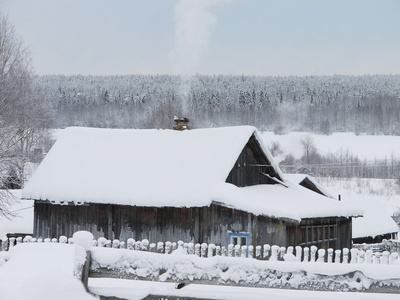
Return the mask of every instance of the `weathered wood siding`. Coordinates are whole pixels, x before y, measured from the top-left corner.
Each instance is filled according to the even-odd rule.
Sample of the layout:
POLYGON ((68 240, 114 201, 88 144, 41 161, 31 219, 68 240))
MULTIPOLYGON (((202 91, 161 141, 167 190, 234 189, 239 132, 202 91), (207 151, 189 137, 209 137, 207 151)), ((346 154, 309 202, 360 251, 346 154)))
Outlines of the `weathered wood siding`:
POLYGON ((298 245, 307 246, 315 245, 322 248, 329 248, 339 249, 351 247, 351 218, 334 218, 312 219, 303 220, 300 224, 252 214, 217 204, 213 204, 209 207, 193 208, 184 208, 164 207, 160 208, 94 204, 82 206, 66 205, 55 205, 44 202, 35 202, 34 237, 51 238, 58 237, 62 235, 69 237, 75 232, 81 230, 88 230, 94 234, 95 238, 104 237, 111 240, 115 239, 126 240, 131 237, 137 240, 147 239, 152 242, 182 240, 186 242, 203 243, 213 243, 224 246, 228 246, 228 232, 241 233, 249 233, 249 244, 254 246, 266 244, 284 246, 294 246, 298 245), (334 228, 335 238, 328 241, 320 241, 317 235, 313 239, 312 234, 306 242, 305 226, 312 232, 319 232, 326 233, 325 228, 334 228))
POLYGON ((254 185, 261 184, 275 184, 276 182, 270 179, 266 176, 262 174, 264 173, 277 178, 281 180, 279 176, 271 165, 271 163, 268 159, 264 154, 260 145, 253 134, 239 156, 228 176, 225 182, 231 183, 237 186, 241 187, 254 185))

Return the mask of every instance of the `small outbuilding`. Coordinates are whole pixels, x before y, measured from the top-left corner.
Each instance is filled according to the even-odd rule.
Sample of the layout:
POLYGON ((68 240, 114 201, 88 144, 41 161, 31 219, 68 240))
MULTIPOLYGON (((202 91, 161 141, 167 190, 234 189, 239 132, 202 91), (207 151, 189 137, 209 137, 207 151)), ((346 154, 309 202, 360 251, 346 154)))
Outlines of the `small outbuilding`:
POLYGON ((247 126, 187 130, 180 131, 170 130, 103 129, 71 127, 64 130, 24 189, 22 198, 35 200, 34 233, 35 237, 52 238, 62 235, 71 236, 77 230, 89 230, 96 238, 121 239, 133 238, 137 240, 147 239, 153 242, 182 240, 186 242, 211 243, 226 246, 230 243, 244 245, 276 244, 282 246, 312 246, 340 249, 344 247, 351 247, 352 227, 352 216, 361 215, 359 210, 348 207, 343 203, 310 190, 285 178, 254 127, 247 126))

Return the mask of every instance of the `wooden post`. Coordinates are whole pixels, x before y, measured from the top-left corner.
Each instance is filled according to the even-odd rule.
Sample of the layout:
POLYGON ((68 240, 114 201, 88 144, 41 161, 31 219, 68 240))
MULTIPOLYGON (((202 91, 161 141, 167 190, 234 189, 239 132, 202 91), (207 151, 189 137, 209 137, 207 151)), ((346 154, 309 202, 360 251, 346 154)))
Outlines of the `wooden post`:
POLYGON ((81 280, 87 292, 89 292, 88 285, 88 281, 90 268, 91 258, 91 254, 90 250, 88 251, 86 251, 86 261, 84 265, 83 266, 81 280))

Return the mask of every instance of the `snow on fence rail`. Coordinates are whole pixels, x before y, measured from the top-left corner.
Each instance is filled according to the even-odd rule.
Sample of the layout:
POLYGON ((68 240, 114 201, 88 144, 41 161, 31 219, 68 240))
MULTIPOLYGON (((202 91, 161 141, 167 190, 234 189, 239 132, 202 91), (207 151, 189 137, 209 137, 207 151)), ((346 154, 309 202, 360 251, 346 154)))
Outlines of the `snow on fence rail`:
MULTIPOLYGON (((357 245, 356 248, 339 250, 329 249, 319 249, 315 246, 307 247, 280 247, 276 245, 251 246, 228 245, 228 247, 204 243, 184 243, 183 241, 173 242, 169 241, 165 242, 151 243, 146 239, 139 241, 130 238, 125 242, 116 239, 112 241, 102 237, 97 240, 93 240, 93 246, 119 249, 119 248, 137 251, 146 251, 158 253, 170 254, 174 251, 179 251, 184 254, 195 255, 199 257, 212 257, 216 256, 237 257, 246 257, 260 260, 279 261, 316 262, 352 264, 356 263, 360 264, 364 263, 369 264, 392 264, 399 259, 399 241, 384 241, 385 249, 383 252, 374 252, 373 247, 369 247, 364 245, 357 245)), ((74 244, 74 239, 62 235, 59 239, 53 238, 34 238, 30 236, 23 237, 11 238, 2 238, 0 250, 7 251, 19 243, 65 243, 74 244)))

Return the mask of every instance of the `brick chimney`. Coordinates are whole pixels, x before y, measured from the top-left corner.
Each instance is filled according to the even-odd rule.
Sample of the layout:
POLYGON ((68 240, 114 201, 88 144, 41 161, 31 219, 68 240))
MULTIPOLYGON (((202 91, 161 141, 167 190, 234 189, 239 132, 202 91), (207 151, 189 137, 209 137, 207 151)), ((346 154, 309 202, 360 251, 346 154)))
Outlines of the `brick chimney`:
POLYGON ((173 128, 175 130, 183 131, 184 130, 188 130, 190 129, 188 125, 189 121, 189 119, 187 118, 179 118, 175 116, 174 119, 175 124, 173 128))

